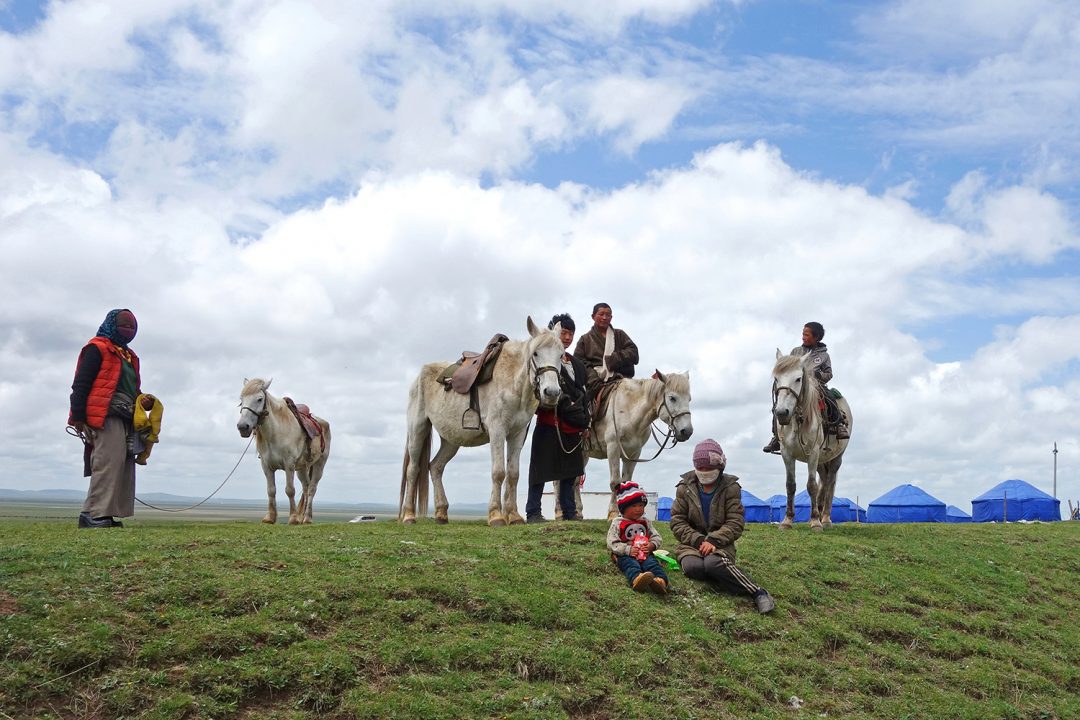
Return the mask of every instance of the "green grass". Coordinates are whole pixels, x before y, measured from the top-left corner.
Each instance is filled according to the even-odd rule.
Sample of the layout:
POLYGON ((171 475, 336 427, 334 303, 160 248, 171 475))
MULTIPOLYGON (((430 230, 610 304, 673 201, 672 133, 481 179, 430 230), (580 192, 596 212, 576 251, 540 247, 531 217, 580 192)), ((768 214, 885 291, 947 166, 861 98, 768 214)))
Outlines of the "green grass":
POLYGON ((674 573, 674 593, 668 599, 632 594, 602 548, 607 523, 593 521, 495 529, 473 522, 405 527, 389 522, 293 527, 240 523, 142 521, 121 530, 77 531, 73 522, 0 522, 0 718, 656 718, 1080 718, 1080 524, 839 526, 824 534, 751 526, 739 545, 740 565, 774 594, 778 608, 770 616, 758 616, 748 599, 720 594, 674 573))

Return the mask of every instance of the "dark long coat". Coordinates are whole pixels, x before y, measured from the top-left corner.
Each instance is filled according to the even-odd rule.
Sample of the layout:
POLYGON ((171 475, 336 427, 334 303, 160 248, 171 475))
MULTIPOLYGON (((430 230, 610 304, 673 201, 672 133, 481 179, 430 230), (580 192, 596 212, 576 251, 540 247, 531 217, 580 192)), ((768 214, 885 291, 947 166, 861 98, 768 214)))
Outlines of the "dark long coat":
MULTIPOLYGON (((554 425, 540 423, 539 418, 533 430, 528 483, 532 485, 553 481, 577 478, 584 472, 584 456, 581 433, 562 432, 554 425), (563 451, 564 446, 567 450, 577 448, 569 453, 563 451)), ((560 369, 560 380, 564 396, 559 400, 558 417, 565 419, 573 416, 586 402, 585 387, 586 369, 583 363, 571 355, 570 360, 573 370, 573 378, 564 367, 560 369)), ((536 415, 547 412, 540 408, 536 415)))

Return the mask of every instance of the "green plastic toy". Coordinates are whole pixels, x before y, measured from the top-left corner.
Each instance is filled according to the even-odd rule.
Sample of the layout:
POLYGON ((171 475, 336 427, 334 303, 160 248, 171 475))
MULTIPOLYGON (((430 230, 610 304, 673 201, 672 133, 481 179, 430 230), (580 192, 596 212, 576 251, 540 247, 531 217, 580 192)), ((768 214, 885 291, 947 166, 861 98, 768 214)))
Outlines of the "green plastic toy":
POLYGON ((678 561, 674 558, 665 550, 654 550, 654 555, 664 568, 669 571, 679 571, 680 567, 678 561))

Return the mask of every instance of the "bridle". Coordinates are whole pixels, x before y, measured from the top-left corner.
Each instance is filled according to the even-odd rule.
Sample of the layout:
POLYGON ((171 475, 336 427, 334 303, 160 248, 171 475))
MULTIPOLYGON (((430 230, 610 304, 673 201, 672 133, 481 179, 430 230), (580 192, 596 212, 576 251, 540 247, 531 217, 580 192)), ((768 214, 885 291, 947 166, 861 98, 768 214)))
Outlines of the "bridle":
POLYGON ((786 391, 795 397, 795 407, 794 418, 797 424, 802 424, 804 417, 802 410, 803 400, 803 393, 807 384, 804 383, 797 392, 789 386, 783 386, 777 385, 774 391, 774 414, 775 412, 775 401, 778 397, 781 391, 786 391))
POLYGON ((691 414, 689 410, 678 413, 673 413, 668 405, 666 388, 663 388, 661 402, 657 409, 657 417, 659 417, 661 407, 667 414, 669 418, 665 421, 668 430, 661 440, 654 426, 650 425, 650 431, 654 442, 658 443, 658 449, 654 455, 647 460, 635 459, 627 457, 620 438, 621 434, 617 425, 617 412, 614 406, 614 396, 611 400, 612 425, 615 431, 616 442, 619 447, 620 457, 624 462, 645 463, 656 459, 665 449, 673 448, 680 442, 675 436, 674 422, 680 417, 691 414), (671 440, 671 446, 666 444, 671 440))
POLYGON ((251 407, 243 405, 243 400, 240 406, 241 411, 247 411, 251 413, 256 417, 256 421, 253 427, 257 428, 264 418, 269 415, 267 395, 265 389, 262 389, 262 395, 263 405, 264 409, 260 412, 256 411, 251 407))
POLYGON ((538 402, 542 400, 540 394, 540 384, 543 374, 547 372, 553 372, 556 376, 556 382, 559 382, 560 376, 560 371, 557 367, 550 365, 538 366, 534 359, 530 357, 529 364, 533 374, 532 382, 534 395, 538 402))

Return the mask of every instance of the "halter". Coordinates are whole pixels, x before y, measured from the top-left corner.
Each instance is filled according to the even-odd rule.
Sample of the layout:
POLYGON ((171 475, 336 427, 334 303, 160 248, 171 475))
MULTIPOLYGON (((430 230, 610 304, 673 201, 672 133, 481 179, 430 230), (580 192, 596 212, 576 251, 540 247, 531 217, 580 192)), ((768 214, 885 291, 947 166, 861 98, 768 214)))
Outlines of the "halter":
MULTIPOLYGON (((781 390, 785 390, 791 394, 796 398, 795 406, 794 419, 797 426, 802 425, 805 419, 802 409, 803 401, 803 394, 807 384, 805 381, 797 393, 789 386, 777 386, 774 391, 774 414, 775 412, 775 398, 778 397, 781 390)), ((808 446, 802 438, 801 433, 799 436, 799 443, 805 451, 808 446)), ((806 375, 804 371, 803 377, 806 381, 806 375)), ((825 440, 826 445, 828 441, 827 434, 825 440)), ((809 382, 813 382, 813 378, 809 378, 809 382)))
POLYGON ((534 395, 537 400, 541 402, 540 391, 540 383, 542 375, 546 372, 552 372, 556 374, 556 381, 558 382, 560 378, 560 371, 557 367, 550 365, 538 366, 530 356, 529 366, 533 371, 532 383, 534 395))
POLYGON ((258 427, 262 420, 269 415, 267 394, 265 389, 262 390, 263 398, 263 403, 264 407, 263 411, 259 412, 248 406, 243 405, 241 401, 240 411, 246 410, 250 412, 257 418, 254 427, 258 427))

